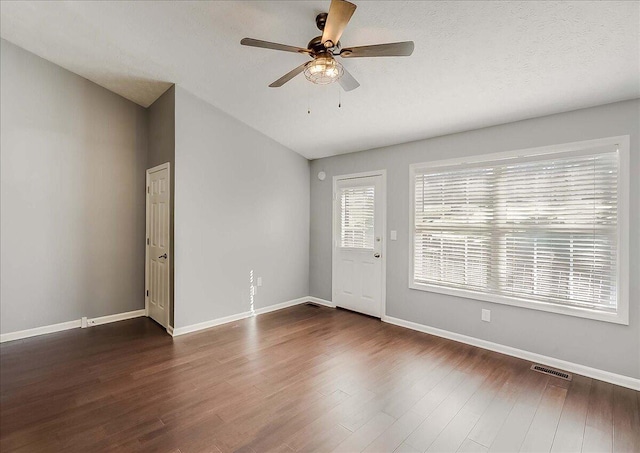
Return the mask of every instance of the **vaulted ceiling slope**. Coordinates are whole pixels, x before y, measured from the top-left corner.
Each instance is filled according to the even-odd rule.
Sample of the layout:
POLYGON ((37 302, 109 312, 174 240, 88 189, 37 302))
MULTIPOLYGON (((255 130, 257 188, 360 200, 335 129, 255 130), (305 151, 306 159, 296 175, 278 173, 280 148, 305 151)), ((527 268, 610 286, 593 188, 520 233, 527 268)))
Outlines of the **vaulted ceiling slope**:
POLYGON ((628 99, 640 97, 640 3, 633 1, 607 2, 571 1, 520 2, 396 1, 354 1, 359 6, 340 41, 349 46, 409 40, 416 41, 412 57, 341 60, 362 86, 350 93, 339 93, 338 84, 315 86, 301 75, 280 89, 268 88, 268 84, 306 60, 304 55, 240 46, 240 40, 245 36, 304 47, 311 38, 320 34, 313 21, 317 13, 328 10, 329 1, 123 2, 57 2, 3 1, 0 5, 1 37, 146 107, 173 82, 309 159, 378 147, 628 99))

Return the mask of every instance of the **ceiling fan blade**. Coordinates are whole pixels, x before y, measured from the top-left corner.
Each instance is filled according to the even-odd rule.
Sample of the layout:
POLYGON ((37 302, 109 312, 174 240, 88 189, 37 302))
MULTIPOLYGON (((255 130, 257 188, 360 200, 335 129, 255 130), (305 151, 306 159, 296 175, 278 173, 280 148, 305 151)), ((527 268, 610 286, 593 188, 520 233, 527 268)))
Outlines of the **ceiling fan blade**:
POLYGON ((414 49, 414 41, 405 41, 407 42, 402 42, 363 46, 347 48, 341 49, 340 56, 345 58, 364 57, 402 56, 408 56, 412 54, 414 49))
POLYGON ((305 62, 269 85, 269 87, 280 87, 286 83, 297 75, 304 71, 305 67, 309 62, 305 62))
POLYGON ((242 45, 269 49, 276 50, 292 52, 304 54, 309 54, 311 51, 308 49, 276 43, 265 41, 249 38, 243 38, 240 43, 242 45))
POLYGON ((337 44, 343 32, 356 9, 357 6, 345 0, 332 0, 323 32, 322 41, 325 45, 325 47, 332 47, 337 44))
POLYGON ((360 86, 359 82, 350 74, 343 65, 343 74, 338 81, 342 88, 347 92, 355 89, 360 86))

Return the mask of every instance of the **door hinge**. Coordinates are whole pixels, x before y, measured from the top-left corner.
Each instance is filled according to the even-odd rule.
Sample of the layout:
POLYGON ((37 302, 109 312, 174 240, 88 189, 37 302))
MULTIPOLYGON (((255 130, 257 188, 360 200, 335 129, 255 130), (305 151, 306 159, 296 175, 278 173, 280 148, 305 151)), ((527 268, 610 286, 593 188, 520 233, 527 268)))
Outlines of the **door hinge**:
POLYGON ((147 289, 146 291, 146 295, 148 298, 149 294, 149 292, 147 289))
POLYGON ((150 193, 150 186, 147 186, 147 193, 150 193))
POLYGON ((147 245, 150 245, 150 241, 148 237, 146 240, 147 245))

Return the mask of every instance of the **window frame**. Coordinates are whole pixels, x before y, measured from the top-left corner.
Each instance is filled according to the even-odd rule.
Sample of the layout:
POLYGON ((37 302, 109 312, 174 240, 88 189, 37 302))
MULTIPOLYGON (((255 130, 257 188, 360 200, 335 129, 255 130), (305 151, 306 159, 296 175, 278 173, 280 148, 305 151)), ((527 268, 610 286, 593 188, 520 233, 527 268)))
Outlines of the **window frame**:
MULTIPOLYGON (((338 179, 335 184, 335 199, 337 203, 336 209, 338 210, 337 214, 342 215, 342 201, 340 198, 340 190, 341 192, 340 182, 347 181, 351 182, 348 188, 363 187, 370 187, 370 186, 359 181, 368 177, 360 177, 358 178, 338 179)), ((338 236, 338 244, 336 245, 339 249, 347 251, 371 251, 375 250, 375 230, 372 236, 372 242, 371 247, 348 247, 342 246, 342 234, 343 232, 341 218, 336 219, 336 225, 338 236)), ((374 206, 375 204, 375 199, 378 195, 375 191, 375 186, 372 186, 374 190, 374 206)))
POLYGON ((625 135, 532 148, 411 164, 409 168, 410 201, 409 208, 409 267, 408 280, 410 289, 461 297, 481 301, 537 310, 626 325, 629 324, 629 200, 630 193, 629 182, 629 156, 630 140, 629 135, 625 135), (559 303, 541 302, 485 292, 446 287, 438 285, 418 282, 414 280, 415 240, 415 177, 417 171, 442 167, 456 167, 463 168, 479 164, 516 159, 520 162, 545 155, 562 157, 593 154, 593 148, 601 148, 609 146, 617 146, 619 159, 618 173, 617 238, 617 310, 614 314, 587 308, 571 306, 559 303))

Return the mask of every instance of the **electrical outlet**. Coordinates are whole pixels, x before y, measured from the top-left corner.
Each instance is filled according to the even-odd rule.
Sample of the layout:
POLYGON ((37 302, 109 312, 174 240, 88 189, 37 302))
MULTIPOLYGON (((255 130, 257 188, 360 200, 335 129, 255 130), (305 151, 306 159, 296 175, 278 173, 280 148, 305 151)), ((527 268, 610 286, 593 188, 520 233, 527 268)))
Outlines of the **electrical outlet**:
POLYGON ((262 286, 262 277, 257 277, 257 286, 260 287, 262 286))
POLYGON ((81 328, 85 328, 88 327, 88 322, 87 317, 82 317, 81 320, 81 328))
POLYGON ((397 240, 397 231, 395 230, 391 230, 390 233, 390 239, 393 241, 397 240))
POLYGON ((482 321, 486 322, 490 322, 491 320, 491 311, 487 309, 482 309, 481 317, 482 321))

